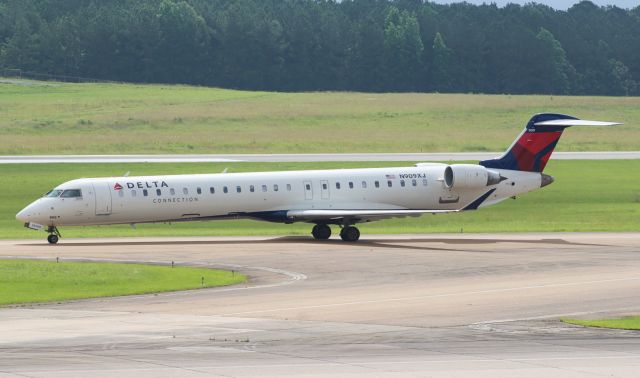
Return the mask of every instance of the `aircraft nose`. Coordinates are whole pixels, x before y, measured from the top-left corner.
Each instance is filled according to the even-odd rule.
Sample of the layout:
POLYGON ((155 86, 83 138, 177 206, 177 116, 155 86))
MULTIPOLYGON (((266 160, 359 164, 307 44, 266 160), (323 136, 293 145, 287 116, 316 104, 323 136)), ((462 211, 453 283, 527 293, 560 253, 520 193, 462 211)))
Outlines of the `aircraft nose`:
POLYGON ((20 221, 25 223, 29 222, 29 220, 30 216, 28 211, 28 207, 26 207, 20 211, 16 214, 16 219, 20 221))
POLYGON ((41 210, 40 206, 38 205, 38 201, 35 201, 24 208, 16 214, 16 218, 22 222, 26 223, 34 221, 39 221, 35 218, 40 218, 40 214, 41 210))

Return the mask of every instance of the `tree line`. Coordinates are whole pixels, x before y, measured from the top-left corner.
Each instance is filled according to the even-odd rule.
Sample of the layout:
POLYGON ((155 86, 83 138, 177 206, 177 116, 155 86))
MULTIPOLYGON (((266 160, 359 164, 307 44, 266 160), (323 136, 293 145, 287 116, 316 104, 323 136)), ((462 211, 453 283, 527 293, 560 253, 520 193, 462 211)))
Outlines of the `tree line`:
POLYGON ((539 4, 497 6, 493 4, 476 6, 466 3, 443 5, 416 0, 0 0, 0 68, 16 68, 43 73, 132 82, 179 83, 259 90, 292 91, 340 90, 381 92, 398 91, 620 95, 640 95, 640 8, 599 7, 588 1, 578 3, 564 12, 539 4))

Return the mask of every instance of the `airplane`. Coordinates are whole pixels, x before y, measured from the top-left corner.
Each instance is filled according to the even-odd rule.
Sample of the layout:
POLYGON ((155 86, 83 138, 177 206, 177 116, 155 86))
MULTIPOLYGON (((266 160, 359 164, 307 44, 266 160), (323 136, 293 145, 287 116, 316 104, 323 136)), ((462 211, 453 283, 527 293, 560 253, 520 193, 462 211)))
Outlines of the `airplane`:
POLYGON ((339 227, 341 240, 355 243, 361 236, 356 224, 396 217, 409 217, 475 210, 546 186, 554 182, 553 176, 542 173, 564 129, 573 126, 613 126, 621 123, 583 120, 561 114, 544 113, 534 115, 507 151, 501 157, 470 164, 418 163, 410 167, 287 171, 279 172, 229 173, 127 177, 82 178, 66 182, 51 190, 15 215, 27 228, 47 231, 49 244, 56 244, 61 236, 57 227, 172 222, 246 218, 264 221, 285 223, 304 222, 312 224, 312 236, 318 240, 330 239, 332 225, 339 227))

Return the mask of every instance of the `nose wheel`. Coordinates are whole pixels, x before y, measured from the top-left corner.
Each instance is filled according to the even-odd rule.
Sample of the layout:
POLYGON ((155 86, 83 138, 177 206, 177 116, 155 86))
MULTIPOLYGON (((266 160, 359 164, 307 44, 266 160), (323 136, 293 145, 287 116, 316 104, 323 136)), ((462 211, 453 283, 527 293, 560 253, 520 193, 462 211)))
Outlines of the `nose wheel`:
POLYGON ((61 235, 57 228, 53 226, 51 226, 46 230, 49 234, 47 238, 47 241, 51 244, 57 244, 61 235))

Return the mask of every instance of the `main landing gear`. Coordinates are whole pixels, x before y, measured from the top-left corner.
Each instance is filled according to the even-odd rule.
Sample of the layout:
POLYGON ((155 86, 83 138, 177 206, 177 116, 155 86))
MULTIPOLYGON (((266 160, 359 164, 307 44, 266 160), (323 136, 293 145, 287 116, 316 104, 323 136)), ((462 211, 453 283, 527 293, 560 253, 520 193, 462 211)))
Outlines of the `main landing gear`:
POLYGON ((312 233, 313 237, 317 240, 324 240, 328 239, 331 235, 331 229, 328 225, 324 224, 317 224, 312 228, 312 233))
MULTIPOLYGON (((345 226, 341 229, 340 236, 343 241, 350 242, 354 242, 359 240, 360 235, 360 231, 354 226, 345 226)), ((317 224, 312 228, 312 233, 313 237, 317 240, 324 240, 328 239, 331 235, 331 228, 326 224, 317 224)))
POLYGON ((342 240, 348 242, 355 242, 359 240, 360 234, 360 233, 359 229, 354 226, 346 226, 341 229, 340 235, 342 240))
POLYGON ((47 241, 51 244, 57 244, 61 235, 56 226, 49 226, 47 230, 49 234, 47 238, 47 241))

